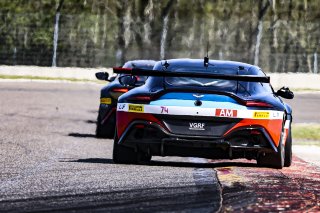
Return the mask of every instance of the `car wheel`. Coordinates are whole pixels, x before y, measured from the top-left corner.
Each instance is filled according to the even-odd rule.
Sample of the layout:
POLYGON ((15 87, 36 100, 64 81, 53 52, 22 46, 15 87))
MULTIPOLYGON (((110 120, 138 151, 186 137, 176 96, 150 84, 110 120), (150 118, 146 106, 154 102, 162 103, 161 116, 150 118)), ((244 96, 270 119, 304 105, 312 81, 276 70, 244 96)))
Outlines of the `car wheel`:
POLYGON ((285 149, 285 153, 284 166, 287 167, 291 166, 292 162, 292 139, 291 130, 291 126, 290 126, 288 131, 288 135, 286 140, 285 149))
POLYGON ((257 162, 259 166, 268 167, 272 168, 281 169, 284 167, 285 155, 285 148, 282 143, 284 131, 283 129, 280 138, 279 146, 277 148, 277 152, 275 153, 265 153, 263 156, 262 154, 258 156, 257 161, 257 162))
POLYGON ((114 137, 113 152, 113 161, 114 163, 129 164, 142 164, 149 163, 151 159, 152 156, 147 154, 143 152, 136 151, 132 148, 128 147, 118 144, 118 139, 117 134, 116 132, 114 137))
POLYGON ((101 123, 102 121, 100 114, 100 112, 97 119, 96 133, 96 137, 101 138, 105 138, 112 139, 114 137, 115 125, 115 115, 111 115, 108 121, 103 124, 101 123))
POLYGON ((152 156, 148 154, 143 152, 139 152, 138 163, 147 164, 151 161, 152 156))
POLYGON ((138 156, 136 152, 132 149, 128 147, 123 146, 118 144, 118 139, 117 134, 116 132, 114 137, 113 152, 113 162, 115 163, 132 164, 136 164, 138 161, 138 156))

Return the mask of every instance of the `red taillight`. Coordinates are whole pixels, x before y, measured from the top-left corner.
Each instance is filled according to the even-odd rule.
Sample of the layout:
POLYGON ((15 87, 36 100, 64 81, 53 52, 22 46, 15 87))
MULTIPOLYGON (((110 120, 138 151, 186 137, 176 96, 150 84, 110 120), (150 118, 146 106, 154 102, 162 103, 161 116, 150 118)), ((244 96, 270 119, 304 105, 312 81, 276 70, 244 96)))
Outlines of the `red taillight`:
POLYGON ((113 88, 112 91, 115 92, 120 92, 124 93, 128 92, 128 88, 113 88))
POLYGON ((136 101, 151 101, 151 97, 149 96, 139 95, 141 96, 134 96, 129 98, 129 100, 136 101))
POLYGON ((246 106, 251 107, 273 107, 271 104, 263 102, 257 101, 246 101, 245 104, 246 106))

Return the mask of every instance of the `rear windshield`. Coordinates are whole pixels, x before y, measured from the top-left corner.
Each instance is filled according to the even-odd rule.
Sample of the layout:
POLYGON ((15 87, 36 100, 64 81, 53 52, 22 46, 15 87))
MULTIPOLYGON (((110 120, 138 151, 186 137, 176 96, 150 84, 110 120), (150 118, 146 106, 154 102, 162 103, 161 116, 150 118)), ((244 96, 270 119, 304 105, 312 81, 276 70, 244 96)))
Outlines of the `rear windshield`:
MULTIPOLYGON (((228 92, 236 94, 242 96, 250 96, 254 94, 262 93, 267 92, 265 93, 270 93, 273 91, 268 83, 252 82, 239 81, 231 80, 211 79, 207 78, 185 77, 165 77, 164 80, 168 88, 169 87, 196 87, 205 88, 209 90, 228 92)), ((218 67, 211 68, 209 67, 206 69, 202 67, 201 68, 197 67, 190 67, 186 68, 180 67, 171 67, 171 70, 189 72, 207 72, 219 74, 230 75, 250 75, 250 70, 241 69, 243 70, 228 67, 222 68, 224 67, 216 68, 218 67)), ((259 75, 264 76, 261 70, 259 75)), ((252 76, 252 70, 251 73, 252 76)))
MULTIPOLYGON (((144 84, 148 77, 149 76, 136 76, 137 77, 137 81, 138 85, 139 83, 144 84)), ((138 65, 138 66, 136 65, 137 68, 146 69, 151 69, 153 68, 153 64, 152 66, 147 64, 145 65, 138 65)), ((129 68, 133 68, 133 66, 131 64, 131 63, 128 65, 122 67, 129 68)), ((120 76, 126 75, 128 74, 120 74, 120 76)))

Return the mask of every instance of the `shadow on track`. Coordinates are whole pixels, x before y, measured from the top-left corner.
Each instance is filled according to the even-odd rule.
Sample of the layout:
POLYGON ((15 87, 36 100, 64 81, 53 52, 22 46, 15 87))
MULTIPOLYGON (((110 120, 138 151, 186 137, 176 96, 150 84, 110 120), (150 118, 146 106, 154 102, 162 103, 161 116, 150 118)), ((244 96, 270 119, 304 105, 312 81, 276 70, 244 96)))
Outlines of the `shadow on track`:
POLYGON ((106 164, 113 164, 113 160, 111 159, 95 158, 89 158, 85 159, 76 159, 78 160, 72 159, 74 160, 68 159, 60 159, 59 162, 74 162, 85 163, 89 163, 106 164))
POLYGON ((220 162, 201 163, 185 162, 181 162, 163 161, 151 161, 150 164, 147 165, 152 166, 159 166, 178 167, 185 167, 204 168, 209 168, 228 167, 232 167, 230 166, 237 167, 256 167, 258 166, 254 163, 240 162, 221 162, 221 160, 218 161, 220 162))
POLYGON ((68 136, 76 137, 81 138, 96 138, 96 135, 94 134, 90 134, 76 133, 69 133, 68 136))
MULTIPOLYGON (((151 161, 151 162, 147 164, 143 163, 139 165, 151 166, 149 167, 156 166, 171 167, 175 167, 202 168, 209 168, 230 167, 257 167, 257 163, 237 162, 221 162, 221 160, 220 159, 219 162, 201 163, 185 162, 162 161, 151 161)), ((115 164, 112 159, 104 158, 88 158, 86 159, 61 159, 60 162, 70 162, 89 163, 112 164, 115 164)))
POLYGON ((94 124, 98 123, 97 122, 96 120, 86 120, 85 123, 94 124))

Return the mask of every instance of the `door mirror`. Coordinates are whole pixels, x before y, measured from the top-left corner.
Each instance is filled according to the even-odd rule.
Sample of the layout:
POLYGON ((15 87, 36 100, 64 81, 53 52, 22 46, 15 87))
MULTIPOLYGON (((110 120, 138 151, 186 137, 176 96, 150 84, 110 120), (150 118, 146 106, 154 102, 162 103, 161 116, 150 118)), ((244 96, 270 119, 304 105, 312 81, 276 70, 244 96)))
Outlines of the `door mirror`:
POLYGON ((112 75, 114 76, 110 76, 108 79, 108 81, 112 82, 113 81, 116 79, 117 75, 112 75))
POLYGON ((128 75, 123 75, 125 76, 121 76, 119 79, 119 81, 122 85, 127 86, 136 86, 137 80, 136 76, 128 75))
POLYGON ((294 97, 294 95, 292 91, 287 87, 282 87, 282 88, 278 90, 275 94, 278 96, 288 99, 293 99, 294 97))
POLYGON ((99 72, 95 73, 96 78, 99 80, 110 81, 108 80, 109 74, 106 72, 99 72))

